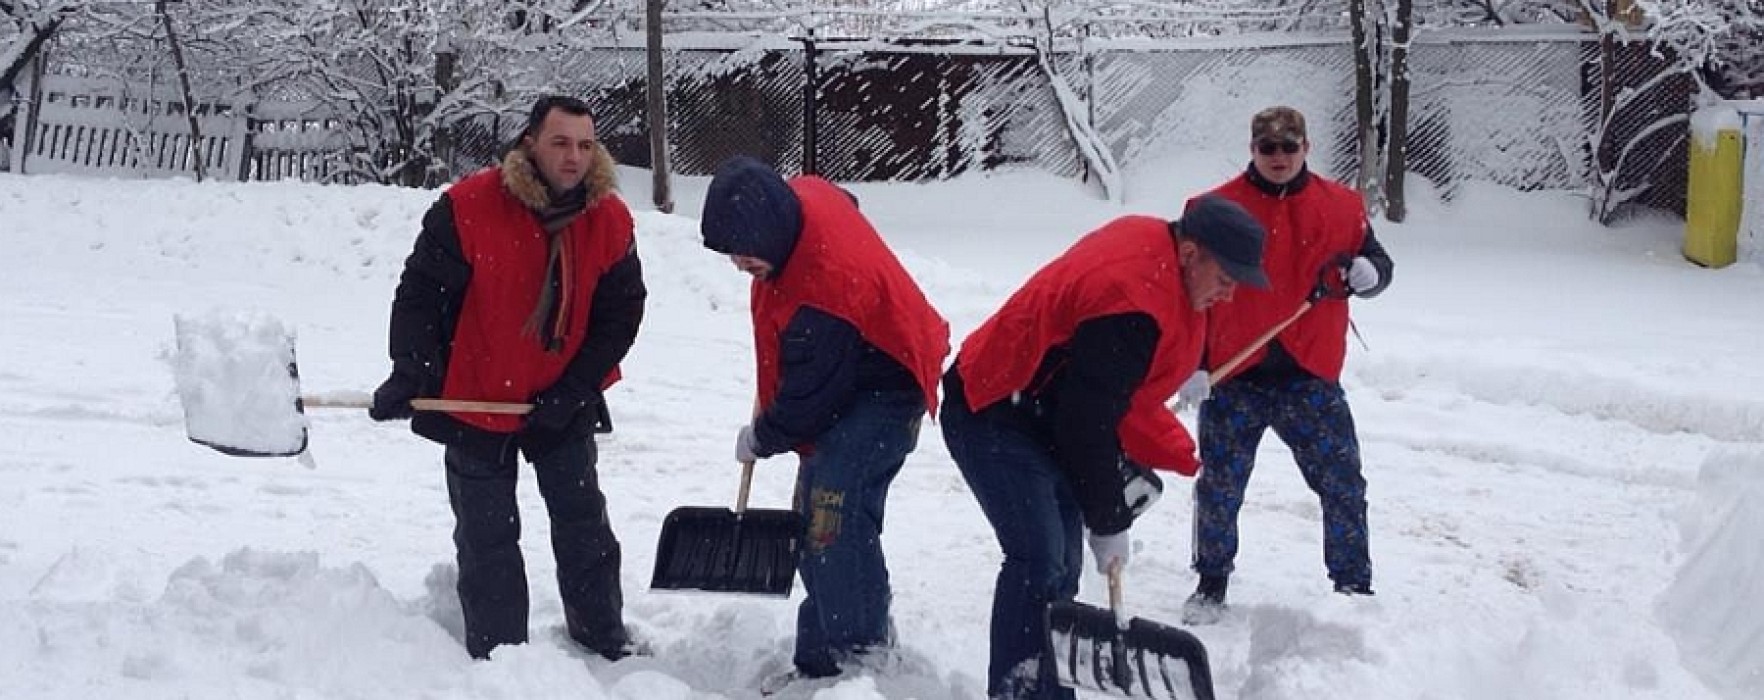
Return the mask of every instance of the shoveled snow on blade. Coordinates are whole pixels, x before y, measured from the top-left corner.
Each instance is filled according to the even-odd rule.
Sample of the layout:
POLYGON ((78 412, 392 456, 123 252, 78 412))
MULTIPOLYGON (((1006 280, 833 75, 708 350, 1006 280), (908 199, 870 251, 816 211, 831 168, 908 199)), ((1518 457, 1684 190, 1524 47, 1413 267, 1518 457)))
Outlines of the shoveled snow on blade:
POLYGON ((301 451, 306 439, 306 418, 296 408, 298 385, 294 370, 294 338, 278 319, 263 314, 214 312, 202 318, 175 317, 177 345, 172 361, 177 391, 184 410, 189 439, 227 451, 228 447, 245 453, 292 454, 301 451))

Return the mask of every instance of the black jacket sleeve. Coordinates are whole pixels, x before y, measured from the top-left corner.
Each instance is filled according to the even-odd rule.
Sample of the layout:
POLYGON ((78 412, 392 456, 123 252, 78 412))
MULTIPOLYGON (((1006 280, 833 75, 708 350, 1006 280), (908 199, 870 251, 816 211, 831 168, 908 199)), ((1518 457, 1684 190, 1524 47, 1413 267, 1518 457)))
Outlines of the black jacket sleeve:
POLYGON ((395 372, 412 377, 421 383, 423 396, 439 395, 454 330, 472 271, 463 254, 453 215, 451 200, 443 194, 424 216, 422 227, 397 285, 390 318, 389 351, 395 372))
POLYGON ((1124 492, 1126 471, 1117 430, 1135 394, 1148 374, 1161 332, 1149 314, 1135 312, 1093 318, 1078 325, 1069 343, 1069 360, 1057 383, 1049 388, 1057 405, 1052 422, 1055 456, 1071 481, 1087 528, 1101 534, 1115 534, 1130 527, 1133 517, 1124 492))
POLYGON ((1358 255, 1366 258, 1373 264, 1379 275, 1379 282, 1370 289, 1357 292, 1356 295, 1365 298, 1375 297, 1387 288, 1391 282, 1394 265, 1385 249, 1375 236, 1369 223, 1358 255))
POLYGON ((766 457, 787 451, 820 435, 838 420, 840 411, 851 401, 857 389, 858 374, 865 343, 856 327, 842 319, 805 305, 794 314, 781 335, 779 354, 779 389, 773 402, 753 423, 757 456, 766 457))
POLYGON ((598 281, 590 306, 590 319, 583 344, 558 381, 572 395, 589 404, 598 403, 601 386, 616 365, 625 357, 635 340, 643 317, 647 291, 642 275, 640 259, 634 246, 625 255, 608 269, 598 281))

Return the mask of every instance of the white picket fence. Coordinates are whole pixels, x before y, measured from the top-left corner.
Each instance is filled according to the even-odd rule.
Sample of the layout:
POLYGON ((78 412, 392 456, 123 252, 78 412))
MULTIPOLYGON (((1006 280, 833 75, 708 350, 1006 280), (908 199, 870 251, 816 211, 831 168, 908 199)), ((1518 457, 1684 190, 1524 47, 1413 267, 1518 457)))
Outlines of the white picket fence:
POLYGON ((215 180, 267 180, 294 179, 325 181, 341 177, 351 143, 334 119, 313 103, 264 102, 233 104, 217 101, 199 101, 194 110, 200 139, 192 138, 191 123, 181 96, 168 87, 150 90, 112 80, 50 75, 36 85, 27 79, 19 93, 23 96, 10 161, 11 170, 23 173, 73 173, 145 178, 194 176, 200 161, 206 176, 215 180))

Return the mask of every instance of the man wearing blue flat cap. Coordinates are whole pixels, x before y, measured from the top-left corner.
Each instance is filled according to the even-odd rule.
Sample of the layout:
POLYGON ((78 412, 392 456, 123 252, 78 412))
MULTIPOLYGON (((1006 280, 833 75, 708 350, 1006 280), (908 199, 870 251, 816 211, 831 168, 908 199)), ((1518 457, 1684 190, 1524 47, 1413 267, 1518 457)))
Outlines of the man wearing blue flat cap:
POLYGON ((943 432, 950 452, 992 526, 1003 554, 992 607, 988 697, 1017 700, 1073 698, 1073 690, 1058 686, 1055 660, 1046 658, 1047 604, 1076 596, 1087 538, 1099 572, 1127 565, 1130 525, 1156 501, 1164 487, 1153 469, 1191 476, 1199 469, 1193 439, 1164 403, 1201 364, 1206 308, 1230 298, 1238 285, 1266 286, 1262 263, 1263 229, 1245 210, 1221 197, 1198 199, 1178 223, 1146 216, 1124 216, 1087 235, 1039 271, 965 341, 953 367, 944 376, 943 432))

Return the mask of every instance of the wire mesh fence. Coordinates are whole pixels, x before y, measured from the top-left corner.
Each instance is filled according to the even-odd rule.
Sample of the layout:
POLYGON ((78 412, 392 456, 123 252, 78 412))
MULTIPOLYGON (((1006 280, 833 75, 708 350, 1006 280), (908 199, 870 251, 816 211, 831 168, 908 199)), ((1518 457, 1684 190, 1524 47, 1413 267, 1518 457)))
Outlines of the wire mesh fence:
MULTIPOLYGON (((811 170, 837 180, 927 180, 1018 164, 1077 178, 1086 170, 1049 83, 1030 50, 1010 47, 857 47, 823 42, 812 47, 741 51, 681 50, 668 52, 669 156, 675 173, 708 175, 723 158, 738 153, 754 155, 790 172, 811 170)), ((1578 189, 1590 184, 1600 82, 1595 38, 1423 38, 1411 49, 1410 169, 1453 198, 1464 181, 1484 181, 1521 189, 1578 189)), ((1182 151, 1218 152, 1218 143, 1246 143, 1248 116, 1271 104, 1291 105, 1310 115, 1318 169, 1347 178, 1357 169, 1352 54, 1344 37, 1252 44, 1056 54, 1050 63, 1088 101, 1086 115, 1124 166, 1182 151)), ((633 69, 589 89, 607 143, 622 162, 647 166, 650 156, 642 102, 645 77, 633 69)), ((1620 186, 1653 182, 1645 204, 1681 210, 1684 161, 1682 130, 1667 129, 1637 143, 1620 186)), ((1645 109, 1631 109, 1612 120, 1608 141, 1626 142, 1687 103, 1688 80, 1658 84, 1645 109)), ((1639 87, 1666 67, 1642 45, 1619 46, 1613 88, 1639 87)), ((609 75, 604 65, 641 66, 640 48, 587 51, 572 60, 578 74, 609 75)))
MULTIPOLYGON (((1070 177, 1088 176, 1067 118, 1089 121, 1125 169, 1181 152, 1219 153, 1219 144, 1246 144, 1248 116, 1272 103, 1294 106, 1310 116, 1314 167, 1347 180, 1358 166, 1352 51, 1346 33, 1238 36, 1229 42, 1160 42, 1120 48, 1108 43, 1050 54, 1047 64, 1082 97, 1083 115, 1066 115, 1033 48, 1006 42, 969 39, 757 41, 747 46, 697 45, 672 37, 665 55, 668 158, 674 173, 704 176, 730 155, 750 154, 791 173, 810 171, 841 181, 942 179, 972 171, 1021 166, 1070 177)), ((1616 187, 1646 187, 1643 204, 1682 211, 1685 164, 1684 128, 1651 130, 1662 118, 1686 111, 1689 80, 1658 82, 1608 123, 1602 149, 1593 147, 1602 103, 1614 92, 1643 86, 1670 66, 1641 44, 1607 46, 1615 59, 1602 71, 1597 37, 1568 30, 1555 35, 1485 33, 1424 34, 1412 44, 1408 166, 1450 198, 1464 181, 1485 181, 1522 189, 1587 188, 1597 170, 1609 170, 1632 140, 1616 187)), ((524 123, 523 102, 546 91, 580 95, 594 106, 599 138, 621 163, 650 166, 646 54, 641 46, 609 45, 536 56, 544 65, 537 78, 508 90, 505 112, 492 110, 436 128, 432 181, 445 181, 496 161, 524 123)), ((301 168, 263 169, 263 177, 305 177, 301 168)), ((340 143, 337 136, 320 134, 307 140, 340 143)), ((319 123, 342 124, 323 115, 308 115, 319 123)))

